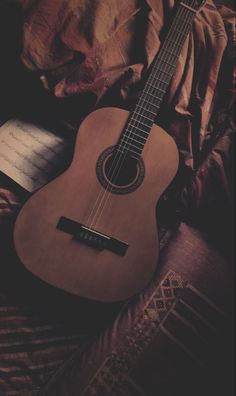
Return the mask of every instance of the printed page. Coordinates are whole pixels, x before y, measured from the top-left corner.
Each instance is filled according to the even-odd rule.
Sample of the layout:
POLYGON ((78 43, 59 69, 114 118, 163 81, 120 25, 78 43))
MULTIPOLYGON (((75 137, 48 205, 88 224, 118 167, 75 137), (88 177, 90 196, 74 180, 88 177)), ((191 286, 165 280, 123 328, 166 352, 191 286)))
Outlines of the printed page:
POLYGON ((16 182, 29 192, 33 192, 47 183, 63 170, 63 167, 71 154, 71 138, 66 139, 53 133, 48 130, 27 122, 16 119, 7 121, 0 129, 0 171, 5 174, 16 182))

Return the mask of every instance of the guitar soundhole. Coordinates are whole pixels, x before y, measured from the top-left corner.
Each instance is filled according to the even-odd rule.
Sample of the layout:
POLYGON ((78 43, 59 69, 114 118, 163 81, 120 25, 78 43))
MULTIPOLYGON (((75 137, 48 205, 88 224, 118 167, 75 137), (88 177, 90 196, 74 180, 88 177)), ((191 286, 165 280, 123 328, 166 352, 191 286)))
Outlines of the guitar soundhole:
POLYGON ((108 147, 100 156, 97 163, 97 175, 99 180, 103 187, 114 193, 119 194, 126 194, 133 191, 138 188, 141 184, 144 178, 144 164, 142 158, 138 159, 139 160, 133 158, 128 155, 124 155, 118 154, 114 151, 114 147, 108 147))

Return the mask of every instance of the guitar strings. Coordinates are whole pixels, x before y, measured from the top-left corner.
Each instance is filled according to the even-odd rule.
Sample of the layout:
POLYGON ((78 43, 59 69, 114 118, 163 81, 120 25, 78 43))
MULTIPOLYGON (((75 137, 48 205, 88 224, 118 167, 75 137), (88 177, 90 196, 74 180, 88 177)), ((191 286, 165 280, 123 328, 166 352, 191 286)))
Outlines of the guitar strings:
MULTIPOLYGON (((149 119, 153 124, 155 120, 155 116, 153 120, 150 119, 140 112, 138 112, 135 110, 130 120, 130 124, 131 128, 136 128, 140 127, 140 124, 142 127, 142 121, 137 119, 135 119, 134 115, 136 114, 144 118, 144 117, 148 119, 149 119), (133 121, 139 125, 132 125, 131 122, 133 121)), ((155 97, 153 90, 155 91, 156 87, 153 85, 149 83, 157 78, 161 75, 154 74, 152 77, 147 80, 147 85, 151 86, 151 88, 145 92, 145 91, 143 92, 147 93, 146 97, 149 95, 153 96, 157 101, 162 101, 162 98, 155 97)), ((146 139, 133 131, 130 131, 133 136, 138 137, 140 137, 146 141, 148 139, 146 139)), ((136 140, 129 137, 130 135, 128 136, 124 134, 122 140, 123 138, 127 139, 131 139, 132 143, 136 141, 136 140)), ((177 57, 178 59, 181 52, 181 50, 178 55, 169 51, 172 57, 173 55, 177 57)), ((125 142, 125 144, 123 147, 124 149, 131 143, 129 142, 125 142)), ((162 51, 160 50, 160 56, 162 52, 165 51, 170 48, 168 46, 162 51)), ((167 81, 163 81, 163 77, 162 79, 161 84, 167 85, 167 81)), ((155 106, 155 105, 150 99, 149 102, 151 106, 155 106)), ((149 134, 143 130, 142 129, 142 133, 149 134)), ((140 149, 138 146, 132 145, 132 146, 137 148, 140 149)), ((159 57, 159 61, 162 61, 161 57, 159 57)), ((157 110, 160 108, 159 103, 157 109, 157 110)), ((171 38, 167 36, 167 40, 171 38)), ((174 65, 170 65, 170 67, 174 67, 174 65)), ((163 70, 159 71, 163 74, 163 70)), ((150 108, 146 110, 150 111, 149 112, 151 111, 150 108)), ((177 13, 177 17, 182 15, 178 15, 177 13)), ((159 86, 159 90, 161 91, 161 89, 159 86)), ((145 98, 145 94, 143 98, 144 100, 145 98)), ((185 41, 186 37, 184 37, 185 41)), ((140 143, 139 141, 136 142, 140 143)), ((123 151, 122 153, 124 153, 124 150, 123 151)))
MULTIPOLYGON (((121 162, 121 167, 120 165, 117 175, 118 178, 119 171, 121 168, 122 164, 121 162)), ((140 121, 136 120, 134 121, 138 123, 139 125, 140 123, 140 121)), ((100 211, 100 215, 99 217, 101 216, 103 209, 105 208, 103 208, 101 212, 100 211)), ((115 171, 117 167, 118 162, 114 170, 115 171)), ((109 194, 107 198, 108 199, 106 200, 107 202, 109 198, 109 194)), ((123 163, 124 159, 123 157, 122 161, 123 163)), ((113 180, 111 177, 111 181, 113 182, 113 180)), ((106 202, 105 201, 104 206, 105 207, 106 202)), ((113 171, 113 173, 112 177, 113 177, 114 173, 113 171)), ((97 219, 97 223, 98 221, 100 219, 97 219)), ((183 13, 182 13, 183 16, 185 14, 183 13)), ((171 54, 172 57, 172 53, 169 51, 171 54)), ((179 55, 180 55, 181 51, 180 51, 179 55)), ((134 140, 130 138, 132 141, 134 140)), ((136 136, 135 132, 134 135, 136 136)), ((183 38, 186 39, 186 37, 183 38)), ((169 46, 165 47, 168 48, 168 47, 169 46)), ((140 115, 143 116, 143 114, 140 115)), ((132 124, 131 127, 133 127, 132 124)), ((129 138, 129 137, 128 135, 128 140, 129 138)), ((124 148, 126 146, 125 144, 124 148)), ((156 76, 155 74, 155 76, 154 79, 156 76)), ((153 85, 152 88, 153 90, 153 85)), ((99 211, 99 206, 98 209, 99 211)), ((181 15, 181 13, 179 14, 181 15)), ((177 57, 179 58, 179 56, 177 57)), ((172 66, 171 64, 170 66, 172 66)), ((148 91, 147 93, 149 93, 148 91)), ((129 131, 131 132, 133 131, 129 131)), ((131 136, 132 133, 130 135, 131 136)), ((150 82, 150 79, 149 80, 150 82)), ((145 95, 144 96, 145 98, 145 95)), ((152 106, 152 103, 151 104, 152 106)), ((105 197, 105 194, 104 195, 105 197)))
MULTIPOLYGON (((106 194, 109 187, 109 185, 108 185, 101 200, 94 217, 93 221, 91 223, 90 228, 91 228, 94 221, 95 221, 96 215, 98 216, 98 212, 106 195, 107 195, 107 198, 102 209, 100 213, 99 218, 97 218, 96 224, 97 224, 101 216, 107 202, 109 198, 109 195, 111 195, 112 191, 112 186, 110 191, 109 192, 111 194, 107 194, 106 194)), ((118 177, 119 173, 120 170, 125 159, 126 154, 126 152, 125 155, 120 155, 120 157, 111 176, 111 182, 110 184, 114 183, 113 178, 115 170, 116 172, 117 166, 119 165, 119 161, 121 158, 121 164, 115 177, 116 178, 118 177)), ((177 23, 177 18, 175 18, 175 19, 168 34, 166 39, 171 38, 174 32, 172 32, 172 26, 176 25, 177 23)), ((186 16, 187 12, 189 11, 185 8, 184 10, 179 9, 177 15, 179 12, 179 17, 186 16)), ((129 136, 134 135, 136 135, 135 132, 131 131, 130 132, 129 136)), ((160 56, 158 60, 161 61, 161 56, 162 54, 160 49, 160 56)), ((177 36, 181 36, 182 32, 179 31, 177 36)), ((168 57, 168 60, 171 60, 172 55, 170 51, 171 56, 168 57)), ((149 81, 156 78, 156 74, 154 78, 150 78, 149 81)), ((126 143, 123 147, 123 148, 128 147, 126 143)), ((115 158, 114 160, 111 167, 112 170, 113 163, 115 162, 115 158)), ((192 17, 188 18, 190 23, 191 18, 192 17)), ((140 121, 137 120, 137 121, 140 125, 140 121)), ((186 27, 186 34, 188 29, 186 27)), ((166 50, 167 48, 169 49, 167 44, 166 50)), ((170 68, 173 65, 169 65, 170 68)), ((166 66, 166 71, 168 70, 166 66)), ((163 74, 161 70, 159 71, 163 74)), ((192 13, 189 14, 192 16, 192 13)), ((122 154, 124 153, 124 151, 123 150, 122 154)), ((188 22, 186 22, 187 26, 188 22)), ((186 37, 184 37, 185 41, 186 37)), ((147 90, 147 94, 149 93, 147 90)), ((135 126, 131 126, 132 128, 135 126)), ((144 97, 145 99, 145 94, 144 97)), ((142 113, 141 116, 143 115, 142 113)), ((130 137, 129 138, 132 140, 130 137)))
MULTIPOLYGON (((102 201, 99 208, 98 206, 97 214, 97 218, 95 224, 94 222, 94 227, 96 227, 106 207, 108 210, 109 200, 110 197, 110 204, 112 203, 111 199, 112 187, 109 195, 108 193, 105 198, 105 195, 104 193, 104 197, 103 202, 104 200, 106 198, 102 208, 102 201), (99 214, 98 212, 101 207, 101 209, 99 214)), ((138 125, 141 124, 142 126, 141 121, 140 120, 134 119, 134 120, 137 125, 135 125, 131 125, 130 138, 129 136, 126 138, 133 142, 133 137, 132 139, 131 135, 136 136, 136 133, 131 129, 138 127, 137 124, 138 125)), ((119 173, 123 164, 125 160, 125 158, 124 158, 127 154, 126 152, 123 158, 121 158, 121 163, 119 167, 118 171, 114 179, 112 177, 111 182, 115 184, 116 183, 112 180, 116 180, 119 175, 119 173)), ((137 114, 143 116, 145 114, 146 117, 146 111, 151 108, 150 107, 150 106, 146 108, 148 109, 144 110, 144 114, 143 113, 139 113, 137 114)), ((119 162, 117 162, 117 163, 112 176, 114 176, 114 174, 119 164, 119 162)), ((128 141, 126 145, 122 146, 124 147, 129 146, 130 142, 128 141)), ((151 91, 156 88, 152 88, 152 90, 147 91, 147 96, 151 91)), ((157 77, 156 73, 153 78, 157 77)), ((145 101, 145 96, 143 98, 145 101)), ((153 105, 151 102, 151 107, 153 105)))
MULTIPOLYGON (((107 203, 112 192, 112 184, 114 184, 118 176, 126 157, 127 153, 125 150, 130 144, 129 140, 133 143, 133 136, 139 136, 135 132, 136 125, 128 124, 131 128, 128 135, 124 135, 127 140, 121 147, 124 151, 120 153, 116 153, 115 158, 114 158, 109 172, 108 177, 111 182, 109 182, 107 187, 105 191, 101 190, 99 195, 98 195, 97 199, 88 219, 89 220, 94 212, 94 216, 89 227, 92 228, 92 224, 96 225, 100 219, 107 203), (111 185, 111 190, 107 191, 110 187, 109 184, 111 185), (101 192, 103 192, 103 196, 101 199, 101 192), (100 201, 99 206, 97 206, 99 199, 100 201), (117 157, 119 157, 117 163, 116 161, 117 157), (113 168, 114 164, 116 166, 113 168), (111 171, 113 173, 110 175, 111 171), (96 205, 97 208, 95 212, 96 205), (100 207, 101 209, 99 214, 100 207), (117 169, 117 173, 115 173, 117 169)), ((173 22, 171 26, 170 30, 165 40, 171 40, 173 37, 174 29, 178 23, 177 17, 186 17, 188 13, 187 8, 182 9, 180 8, 177 13, 176 17, 173 22)), ((146 109, 142 111, 136 114, 141 117, 146 116, 146 112, 149 111, 150 113, 150 106, 156 106, 156 104, 152 103, 152 100, 148 100, 149 103, 146 109)), ((182 32, 178 31, 178 38, 180 38, 183 33, 186 34, 188 30, 188 24, 192 18, 192 12, 185 21, 186 28, 182 32)), ((161 71, 159 68, 158 73, 148 76, 150 77, 147 81, 151 83, 157 78, 164 74, 162 69, 161 71)), ((143 100, 147 99, 149 94, 156 88, 150 84, 151 88, 143 92, 143 100)), ((142 122, 134 117, 135 112, 131 116, 130 122, 134 121, 136 123, 142 126, 142 122)), ((166 62, 171 61, 172 56, 176 54, 170 52, 169 50, 166 62)), ((157 62, 163 61, 161 57, 163 52, 161 48, 157 62)), ((171 64, 165 67, 164 72, 167 72, 169 68, 173 68, 171 64)), ((171 49, 168 43, 165 50, 171 49)), ((181 43, 186 40, 186 36, 184 36, 184 40, 182 37, 181 43)), ((182 47, 177 57, 181 54, 182 47)), ((191 3, 191 7, 193 6, 195 2, 191 3)), ((163 84, 165 83, 162 78, 163 84)), ((169 75, 171 72, 169 70, 169 75)), ((159 104, 157 109, 159 109, 159 104)), ((154 119, 152 124, 153 126, 154 119)))

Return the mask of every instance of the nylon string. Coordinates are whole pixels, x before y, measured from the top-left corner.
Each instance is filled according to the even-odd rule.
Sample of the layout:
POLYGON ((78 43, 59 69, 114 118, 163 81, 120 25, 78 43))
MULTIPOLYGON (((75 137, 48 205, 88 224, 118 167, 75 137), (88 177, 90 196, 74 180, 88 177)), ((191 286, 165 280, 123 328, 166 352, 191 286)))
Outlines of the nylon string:
MULTIPOLYGON (((142 126, 142 122, 133 118, 136 115, 147 118, 146 112, 152 112, 151 107, 157 107, 148 97, 153 96, 152 91, 156 89, 154 85, 155 80, 159 79, 162 84, 166 84, 162 76, 164 74, 172 74, 170 69, 174 67, 173 63, 170 63, 173 56, 179 57, 181 53, 184 42, 186 39, 186 34, 189 28, 188 25, 193 17, 192 13, 188 16, 189 10, 183 6, 183 9, 179 9, 167 35, 164 41, 167 41, 167 45, 164 49, 165 62, 167 66, 162 69, 163 70, 157 69, 148 78, 143 94, 140 98, 143 101, 147 101, 148 104, 145 109, 141 107, 141 112, 133 112, 128 125, 131 129, 130 132, 126 129, 121 141, 125 138, 126 142, 120 147, 123 151, 117 151, 114 158, 107 176, 109 181, 105 191, 101 188, 100 193, 99 193, 94 205, 87 220, 89 228, 95 228, 100 220, 109 199, 112 195, 112 185, 114 185, 119 175, 121 169, 126 157, 130 150, 126 150, 130 145, 129 139, 133 144, 136 133, 137 125, 131 125, 132 121, 142 126), (175 29, 179 23, 178 18, 182 18, 180 17, 186 18, 185 26, 183 30, 181 31, 177 29, 177 40, 184 36, 180 42, 181 49, 178 54, 178 55, 171 51, 171 46, 172 38, 176 38, 175 29), (128 131, 128 135, 125 133, 128 131)), ((162 55, 163 52, 161 47, 157 61, 153 68, 158 65, 158 62, 163 62, 162 55)), ((193 1, 190 6, 193 7, 196 1, 193 1)), ((163 100, 156 97, 154 100, 163 100)), ((149 135, 149 133, 143 131, 141 132, 149 135)), ((150 120, 153 126, 154 121, 150 120)), ((146 140, 142 135, 141 137, 146 140)), ((159 103, 157 109, 159 109, 159 103)))

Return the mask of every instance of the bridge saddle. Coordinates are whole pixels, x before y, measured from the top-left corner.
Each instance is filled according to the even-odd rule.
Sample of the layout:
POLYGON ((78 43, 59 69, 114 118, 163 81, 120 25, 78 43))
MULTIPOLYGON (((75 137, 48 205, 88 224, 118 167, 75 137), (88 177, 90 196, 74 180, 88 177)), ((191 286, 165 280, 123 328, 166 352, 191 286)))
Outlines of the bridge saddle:
POLYGON ((87 245, 100 251, 104 250, 108 250, 120 256, 124 256, 128 248, 128 244, 111 237, 92 229, 85 226, 77 222, 72 220, 65 217, 61 217, 58 222, 57 229, 65 232, 74 236, 77 241, 87 245))

